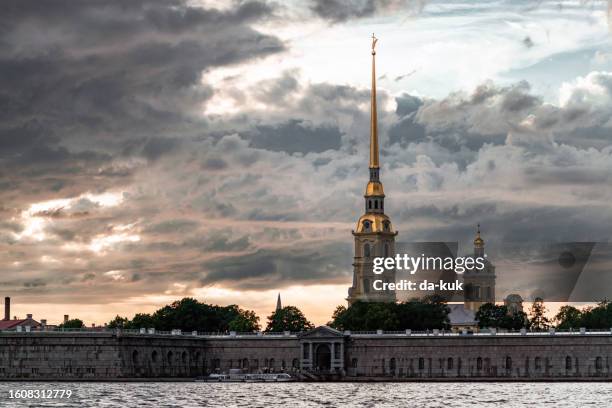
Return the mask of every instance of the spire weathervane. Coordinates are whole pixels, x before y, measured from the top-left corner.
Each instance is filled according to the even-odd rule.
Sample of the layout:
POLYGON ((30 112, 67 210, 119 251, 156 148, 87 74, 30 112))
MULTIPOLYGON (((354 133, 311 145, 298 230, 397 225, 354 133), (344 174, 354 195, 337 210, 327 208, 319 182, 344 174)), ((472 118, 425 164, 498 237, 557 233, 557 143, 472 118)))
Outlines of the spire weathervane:
POLYGON ((372 71, 371 108, 371 117, 370 140, 370 160, 369 165, 370 169, 379 169, 379 159, 377 127, 377 113, 376 90, 375 56, 376 54, 375 47, 378 40, 373 33, 372 36, 372 71))

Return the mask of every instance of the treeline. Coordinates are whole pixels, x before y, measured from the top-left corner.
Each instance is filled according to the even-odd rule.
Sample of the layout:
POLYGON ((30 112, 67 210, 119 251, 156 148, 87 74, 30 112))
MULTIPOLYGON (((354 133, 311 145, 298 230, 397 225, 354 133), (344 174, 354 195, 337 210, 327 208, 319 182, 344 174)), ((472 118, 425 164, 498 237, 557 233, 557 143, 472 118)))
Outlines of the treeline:
POLYGON ((547 310, 542 299, 536 298, 531 307, 529 315, 523 312, 509 313, 507 307, 488 303, 481 306, 476 314, 480 328, 491 327, 513 330, 524 328, 535 330, 545 330, 553 327, 560 330, 564 330, 584 328, 589 329, 602 329, 609 330, 612 326, 612 304, 608 301, 602 301, 596 307, 590 306, 579 309, 570 305, 562 306, 552 320, 547 317, 547 310))
MULTIPOLYGON (((218 332, 250 332, 262 330, 258 318, 254 311, 241 309, 237 305, 221 306, 204 303, 192 298, 183 298, 159 309, 152 314, 138 313, 131 319, 125 317, 117 316, 106 325, 110 328, 120 328, 129 329, 152 328, 162 331, 169 331, 175 329, 179 329, 183 331, 218 332)), ((268 318, 267 326, 265 330, 269 332, 292 331, 297 332, 312 329, 313 325, 308 321, 300 310, 292 306, 287 306, 271 314, 268 318)))
MULTIPOLYGON (((106 325, 110 328, 122 328, 129 329, 152 328, 162 331, 177 329, 184 331, 217 332, 252 332, 261 330, 260 319, 253 310, 245 310, 235 305, 221 306, 204 303, 192 298, 183 298, 159 309, 151 314, 139 313, 130 318, 117 316, 106 325)), ((357 302, 350 307, 340 306, 336 308, 328 325, 339 330, 364 331, 384 330, 389 331, 410 330, 421 331, 436 329, 450 329, 449 317, 450 309, 441 297, 433 296, 399 303, 357 302)), ((547 318, 547 311, 542 299, 536 299, 532 305, 528 314, 521 311, 511 311, 505 306, 488 303, 481 306, 475 316, 480 328, 498 328, 512 330, 524 328, 535 330, 545 330, 551 327, 567 329, 584 327, 588 329, 612 329, 612 303, 605 301, 594 307, 577 308, 569 305, 563 306, 553 320, 547 318)), ((285 331, 298 332, 311 330, 314 326, 299 309, 293 306, 289 306, 274 311, 268 316, 264 331, 270 332, 281 332, 285 331)), ((59 326, 66 328, 74 328, 83 327, 83 321, 74 319, 59 326)))
POLYGON ((612 303, 606 300, 601 302, 595 307, 590 306, 580 309, 570 305, 562 306, 555 317, 558 329, 574 329, 583 327, 587 329, 601 329, 610 330, 612 327, 612 303))
POLYGON ((432 296, 419 300, 412 300, 407 302, 393 303, 369 302, 356 302, 348 308, 341 306, 337 307, 328 325, 339 330, 368 331, 380 330, 393 331, 410 329, 420 331, 431 329, 450 329, 450 324, 448 316, 450 309, 441 297, 432 296))

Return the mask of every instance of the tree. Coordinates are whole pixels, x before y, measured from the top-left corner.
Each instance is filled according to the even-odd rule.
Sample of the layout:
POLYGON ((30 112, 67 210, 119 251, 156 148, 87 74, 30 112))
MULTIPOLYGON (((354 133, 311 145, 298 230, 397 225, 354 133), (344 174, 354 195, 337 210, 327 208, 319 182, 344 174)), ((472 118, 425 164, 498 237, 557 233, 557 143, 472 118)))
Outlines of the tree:
POLYGON ((239 309, 238 314, 230 322, 228 326, 229 330, 239 332, 249 332, 258 331, 260 328, 259 321, 259 317, 252 311, 239 309))
POLYGON ((609 329, 612 325, 612 304, 606 300, 604 300, 595 307, 588 307, 582 310, 581 326, 590 329, 609 329))
POLYGON ((155 328, 154 320, 150 314, 139 313, 134 316, 134 318, 129 322, 127 327, 132 329, 149 328, 155 328))
POLYGON ((530 322, 526 313, 521 311, 514 314, 509 314, 502 320, 502 324, 500 327, 513 330, 517 330, 523 328, 530 327, 530 322))
POLYGON ((108 328, 129 328, 129 324, 130 322, 128 318, 126 317, 121 317, 118 315, 110 321, 107 325, 108 328))
POLYGON ((355 302, 348 309, 338 305, 332 316, 332 320, 329 325, 339 330, 356 330, 371 331, 380 329, 389 331, 410 329, 414 330, 445 329, 450 327, 448 316, 450 310, 441 297, 427 297, 420 300, 412 300, 408 302, 398 303, 368 302, 355 302))
POLYGON ((71 319, 59 325, 58 324, 58 328, 70 329, 74 329, 83 328, 84 324, 82 320, 78 319, 71 319))
POLYGON ((550 327, 550 320, 546 316, 547 309, 544 305, 543 299, 538 297, 534 301, 531 308, 530 313, 530 328, 537 330, 544 330, 550 327))
POLYGON ((486 303, 481 305, 475 315, 475 319, 478 321, 479 328, 498 328, 502 327, 502 322, 507 315, 508 314, 508 310, 506 306, 502 306, 491 303, 486 303))
POLYGON ((511 330, 517 330, 527 326, 529 324, 526 313, 521 311, 513 314, 509 312, 507 306, 497 305, 490 303, 485 303, 477 310, 475 317, 478 322, 480 328, 499 328, 511 330))
POLYGON ((582 326, 582 320, 583 316, 581 311, 575 307, 568 305, 566 305, 561 307, 554 319, 557 324, 557 329, 566 329, 577 328, 582 326))
POLYGON ((274 311, 268 318, 268 324, 267 322, 266 332, 279 332, 286 331, 299 332, 309 330, 314 328, 313 324, 307 320, 303 313, 296 307, 292 306, 287 306, 279 310, 274 311))
POLYGON ((342 315, 346 312, 347 308, 343 305, 338 305, 334 311, 332 315, 332 319, 327 325, 331 327, 334 327, 334 322, 339 319, 340 319, 342 315))

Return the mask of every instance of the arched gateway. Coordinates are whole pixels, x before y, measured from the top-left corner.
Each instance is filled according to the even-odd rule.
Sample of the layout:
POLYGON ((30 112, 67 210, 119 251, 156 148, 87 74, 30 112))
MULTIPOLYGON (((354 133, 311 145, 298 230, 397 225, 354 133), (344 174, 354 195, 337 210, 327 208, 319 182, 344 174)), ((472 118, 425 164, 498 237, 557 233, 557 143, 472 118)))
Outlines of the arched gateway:
POLYGON ((330 372, 333 373, 341 373, 345 370, 344 360, 345 340, 346 336, 341 332, 326 326, 322 326, 303 334, 299 335, 301 354, 300 365, 303 370, 330 372))
POLYGON ((315 356, 316 368, 317 370, 326 371, 330 370, 331 366, 331 352, 330 347, 326 344, 319 344, 316 349, 316 358, 315 356))

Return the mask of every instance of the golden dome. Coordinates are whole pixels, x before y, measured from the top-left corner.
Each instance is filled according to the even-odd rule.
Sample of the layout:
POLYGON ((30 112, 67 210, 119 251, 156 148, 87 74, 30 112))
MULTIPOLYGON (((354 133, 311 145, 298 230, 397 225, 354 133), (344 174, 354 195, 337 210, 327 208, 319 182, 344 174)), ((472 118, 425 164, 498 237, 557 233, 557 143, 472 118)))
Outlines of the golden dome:
POLYGON ((365 196, 384 196, 384 191, 382 183, 381 183, 377 181, 369 181, 366 188, 365 196))
POLYGON ((356 230, 357 233, 383 232, 394 233, 392 225, 389 219, 385 214, 373 213, 366 213, 360 217, 357 223, 356 230))

